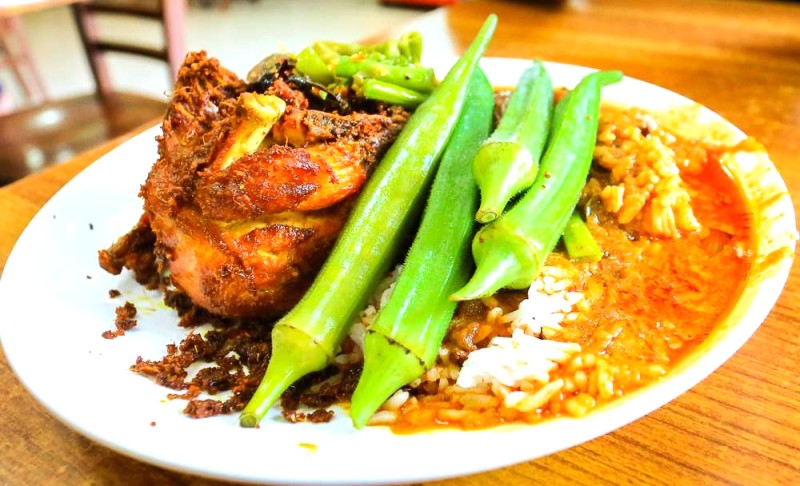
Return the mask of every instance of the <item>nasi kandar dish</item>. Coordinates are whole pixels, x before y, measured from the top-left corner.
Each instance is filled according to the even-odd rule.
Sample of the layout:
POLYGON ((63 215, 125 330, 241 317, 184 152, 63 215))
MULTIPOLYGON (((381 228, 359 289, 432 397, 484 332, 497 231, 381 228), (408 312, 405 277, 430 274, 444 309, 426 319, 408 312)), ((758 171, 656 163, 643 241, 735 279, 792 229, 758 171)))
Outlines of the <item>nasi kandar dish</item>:
POLYGON ((273 406, 289 421, 329 422, 337 405, 357 426, 384 425, 406 432, 437 427, 482 428, 507 423, 531 423, 557 416, 578 417, 660 379, 711 332, 734 301, 751 262, 751 217, 724 159, 733 152, 764 149, 751 139, 736 143, 683 135, 670 115, 603 102, 603 89, 623 79, 618 71, 591 72, 570 90, 554 85, 544 63, 533 61, 513 89, 492 86, 478 64, 496 25, 491 15, 468 48, 441 81, 421 62, 421 39, 414 33, 376 45, 317 42, 297 54, 270 55, 242 79, 202 52, 190 53, 180 71, 158 141, 158 157, 140 191, 144 214, 132 230, 100 254, 100 266, 114 274, 129 270, 142 285, 161 289, 189 334, 158 360, 138 359, 132 369, 173 390, 170 397, 188 400, 184 413, 197 418, 238 412, 242 426, 255 427, 273 406))

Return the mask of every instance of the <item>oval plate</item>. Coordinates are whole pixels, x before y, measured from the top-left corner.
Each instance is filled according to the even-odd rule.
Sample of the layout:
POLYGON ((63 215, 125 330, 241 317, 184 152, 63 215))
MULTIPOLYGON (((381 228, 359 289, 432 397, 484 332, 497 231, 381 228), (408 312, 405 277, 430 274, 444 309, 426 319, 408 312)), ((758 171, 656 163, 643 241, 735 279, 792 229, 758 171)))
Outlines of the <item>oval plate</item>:
MULTIPOLYGON (((408 483, 469 474, 530 460, 585 442, 633 421, 673 399, 712 373, 750 337, 772 308, 789 274, 796 237, 794 213, 785 185, 765 153, 740 154, 725 161, 736 175, 755 214, 757 251, 751 275, 733 311, 708 339, 663 380, 580 419, 558 419, 531 426, 512 426, 469 432, 446 430, 399 436, 379 426, 355 432, 346 413, 338 413, 330 424, 288 424, 273 410, 256 430, 239 428, 236 415, 194 420, 183 415, 184 400, 166 400, 168 390, 128 370, 137 357, 160 359, 168 342, 180 342, 186 331, 176 327, 177 315, 161 303, 161 295, 145 292, 127 273, 115 278, 98 268, 97 253, 131 228, 142 212, 137 193, 157 155, 155 139, 160 129, 152 128, 111 151, 71 181, 42 208, 19 239, 7 262, 0 285, 0 334, 8 360, 24 385, 52 414, 82 434, 118 452, 165 468, 219 479, 286 484, 367 484, 408 483), (138 308, 139 325, 119 340, 102 339, 101 332, 114 328, 114 310, 124 299, 132 301, 138 308), (120 289, 123 298, 109 299, 108 290, 120 289)), ((696 105, 691 101, 664 89, 629 78, 604 90, 605 99, 657 110, 696 105)), ((529 60, 487 58, 482 64, 496 86, 513 86, 529 60)), ((546 64, 555 85, 571 87, 591 69, 550 63, 546 64)), ((742 133, 709 111, 698 107, 695 114, 731 140, 745 137, 742 133)))

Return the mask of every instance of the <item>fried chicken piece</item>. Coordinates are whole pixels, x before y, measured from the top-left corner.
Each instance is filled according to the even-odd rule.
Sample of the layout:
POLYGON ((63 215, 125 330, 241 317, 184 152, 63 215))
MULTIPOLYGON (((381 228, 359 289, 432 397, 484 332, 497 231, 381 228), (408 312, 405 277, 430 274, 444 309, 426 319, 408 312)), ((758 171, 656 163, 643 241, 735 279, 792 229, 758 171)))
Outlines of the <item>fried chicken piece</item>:
POLYGON ((127 234, 120 238, 109 248, 99 252, 98 258, 101 268, 114 275, 119 275, 125 267, 132 272, 136 281, 147 288, 152 289, 158 288, 161 283, 160 275, 158 271, 154 253, 155 235, 152 233, 147 215, 143 214, 135 226, 127 234))
POLYGON ((275 82, 276 88, 261 94, 247 91, 247 85, 202 52, 189 54, 179 74, 171 104, 163 124, 163 135, 158 138, 159 156, 140 192, 151 229, 156 236, 155 250, 172 283, 197 305, 219 315, 230 317, 275 317, 289 310, 302 296, 330 250, 347 217, 352 203, 370 174, 372 167, 402 128, 407 116, 355 113, 346 116, 307 109, 300 92, 288 92, 286 83, 275 82))
POLYGON ((215 163, 200 174, 196 189, 195 201, 207 217, 229 221, 252 218, 287 211, 311 211, 329 207, 357 193, 365 182, 376 155, 394 139, 393 121, 385 116, 354 114, 345 116, 313 110, 299 110, 290 106, 272 129, 273 144, 266 149, 254 151, 229 164, 215 163))

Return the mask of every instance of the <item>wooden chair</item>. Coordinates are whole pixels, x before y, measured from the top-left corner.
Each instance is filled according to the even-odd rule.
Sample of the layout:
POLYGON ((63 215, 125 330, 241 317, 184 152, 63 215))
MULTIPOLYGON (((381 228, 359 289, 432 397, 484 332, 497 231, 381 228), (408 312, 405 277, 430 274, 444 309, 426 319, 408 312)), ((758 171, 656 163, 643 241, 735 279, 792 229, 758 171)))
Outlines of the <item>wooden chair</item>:
POLYGON ((8 69, 25 98, 28 102, 43 101, 48 99, 47 92, 31 52, 21 18, 16 15, 4 17, 0 17, 0 69, 8 69))
POLYGON ((114 52, 153 59, 166 63, 169 78, 173 81, 185 55, 185 30, 186 0, 100 0, 72 5, 74 16, 96 86, 94 93, 67 99, 50 101, 0 117, 0 185, 6 184, 45 167, 68 159, 85 150, 103 143, 164 115, 167 105, 167 99, 159 100, 136 94, 114 91, 107 64, 104 59, 106 53, 114 52), (97 15, 124 16, 134 21, 160 22, 163 27, 165 41, 161 48, 105 40, 95 25, 97 15))

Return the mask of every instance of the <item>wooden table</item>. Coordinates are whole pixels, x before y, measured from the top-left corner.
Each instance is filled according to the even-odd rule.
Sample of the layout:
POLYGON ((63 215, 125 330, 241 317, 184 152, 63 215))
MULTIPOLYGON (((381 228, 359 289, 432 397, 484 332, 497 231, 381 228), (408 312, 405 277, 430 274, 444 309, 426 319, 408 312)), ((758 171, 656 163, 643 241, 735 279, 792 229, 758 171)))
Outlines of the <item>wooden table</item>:
MULTIPOLYGON (((416 24, 427 37, 446 37, 455 49, 462 50, 486 15, 494 11, 500 18, 499 28, 488 53, 495 56, 534 57, 601 68, 620 68, 628 74, 682 93, 717 111, 768 147, 792 194, 800 192, 800 4, 762 2, 655 0, 646 3, 630 0, 568 2, 563 8, 546 7, 534 2, 466 2, 425 16, 416 24)), ((666 406, 628 426, 576 448, 502 470, 436 483, 444 485, 529 484, 788 484, 800 482, 800 373, 796 372, 800 355, 800 271, 796 266, 775 308, 751 340, 726 364, 698 386, 666 406)), ((3 356, 0 362, 0 387, 6 394, 0 405, 0 484, 213 484, 208 481, 166 471, 132 460, 90 442, 50 417, 19 385, 3 356)), ((80 170, 119 143, 119 139, 40 174, 35 175, 0 190, 0 269, 19 234, 44 202, 80 170)))

